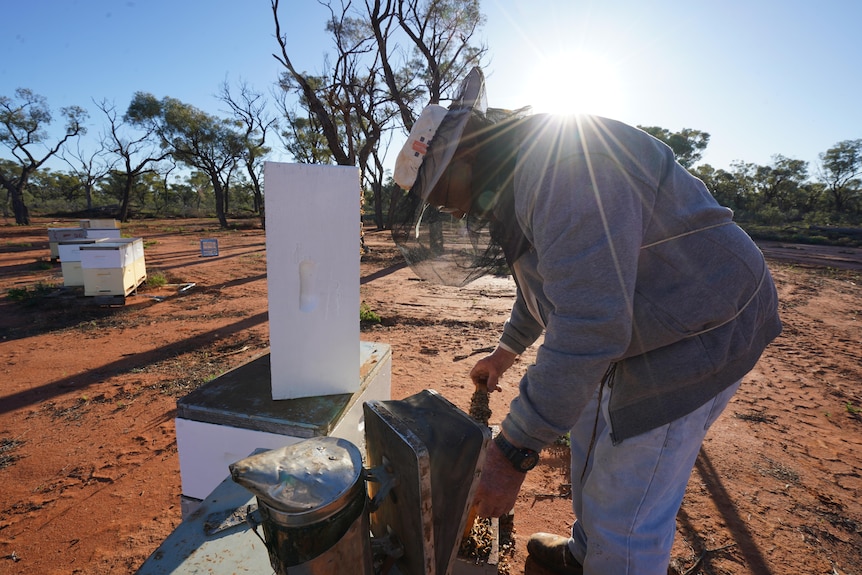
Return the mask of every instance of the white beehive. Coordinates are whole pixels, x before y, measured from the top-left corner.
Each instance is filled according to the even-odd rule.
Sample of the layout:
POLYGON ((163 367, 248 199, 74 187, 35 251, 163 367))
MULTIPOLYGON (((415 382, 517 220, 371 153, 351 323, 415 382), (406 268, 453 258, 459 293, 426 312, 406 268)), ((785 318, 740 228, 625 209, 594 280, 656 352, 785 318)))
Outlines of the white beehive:
POLYGON ((51 259, 55 259, 59 258, 59 242, 67 240, 87 238, 87 231, 83 228, 48 228, 48 235, 51 259))
POLYGON ((86 237, 90 239, 121 239, 121 230, 118 228, 86 228, 86 237))
POLYGON ((80 246, 81 263, 85 296, 126 296, 136 289, 146 278, 146 269, 143 252, 143 238, 123 238, 118 240, 108 240, 80 246))
POLYGON ((183 497, 202 500, 228 475, 228 465, 250 454, 254 449, 282 447, 310 437, 332 436, 347 439, 365 451, 363 404, 368 400, 389 398, 391 386, 391 349, 388 345, 357 341, 360 350, 352 371, 352 377, 357 383, 357 390, 351 395, 337 395, 277 401, 270 399, 270 373, 275 363, 275 353, 265 354, 214 379, 177 402, 177 417, 175 421, 183 497))
POLYGON ((83 286, 84 284, 81 262, 80 247, 83 245, 90 245, 106 240, 102 239, 96 239, 80 238, 76 239, 65 240, 58 242, 58 251, 63 277, 63 282, 65 287, 83 286))
POLYGON ((358 210, 360 195, 359 171, 354 167, 266 162, 265 166, 267 275, 273 399, 289 399, 356 392, 359 386, 356 367, 360 353, 359 336, 359 289, 360 221, 358 210))
POLYGON ((115 219, 86 219, 84 220, 80 220, 81 227, 86 229, 87 228, 103 229, 114 228, 120 228, 120 222, 115 219))

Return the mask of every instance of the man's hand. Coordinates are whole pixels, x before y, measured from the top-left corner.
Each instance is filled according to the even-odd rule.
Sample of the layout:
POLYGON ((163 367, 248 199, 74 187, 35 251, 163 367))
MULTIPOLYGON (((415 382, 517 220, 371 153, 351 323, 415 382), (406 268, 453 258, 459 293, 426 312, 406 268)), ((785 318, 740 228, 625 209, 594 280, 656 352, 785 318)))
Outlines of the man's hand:
POLYGON ((515 469, 511 462, 507 460, 493 440, 489 445, 479 483, 472 503, 479 517, 500 517, 508 513, 514 506, 517 496, 526 474, 515 469))
POLYGON ((498 346, 491 354, 479 360, 470 372, 471 379, 476 386, 482 385, 486 385, 489 392, 499 390, 498 382, 503 373, 511 367, 517 357, 517 355, 498 346))

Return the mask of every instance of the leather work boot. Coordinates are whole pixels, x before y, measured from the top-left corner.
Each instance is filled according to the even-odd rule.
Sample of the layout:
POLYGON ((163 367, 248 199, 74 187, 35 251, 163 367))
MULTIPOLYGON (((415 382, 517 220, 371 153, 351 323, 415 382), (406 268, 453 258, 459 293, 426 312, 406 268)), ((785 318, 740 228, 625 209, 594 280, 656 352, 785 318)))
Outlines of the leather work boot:
POLYGON ((535 533, 530 538, 527 544, 527 550, 530 558, 546 570, 557 575, 583 575, 583 568, 573 556, 568 547, 569 538, 547 533, 535 533))

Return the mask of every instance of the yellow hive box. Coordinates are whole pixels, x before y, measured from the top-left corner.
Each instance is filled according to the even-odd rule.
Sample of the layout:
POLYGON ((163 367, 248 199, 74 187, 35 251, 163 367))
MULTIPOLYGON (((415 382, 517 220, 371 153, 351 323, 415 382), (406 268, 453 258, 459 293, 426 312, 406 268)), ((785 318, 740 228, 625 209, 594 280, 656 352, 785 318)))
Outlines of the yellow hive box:
POLYGON ((63 285, 66 287, 71 287, 84 286, 84 278, 80 261, 61 261, 61 266, 63 278, 63 285))
POLYGON ((85 296, 109 295, 114 296, 126 296, 137 288, 146 278, 146 269, 142 238, 126 238, 112 241, 108 240, 79 247, 84 284, 85 296))
POLYGON ((133 292, 139 284, 135 277, 135 269, 133 265, 128 265, 121 268, 82 268, 84 291, 84 296, 126 296, 133 292))

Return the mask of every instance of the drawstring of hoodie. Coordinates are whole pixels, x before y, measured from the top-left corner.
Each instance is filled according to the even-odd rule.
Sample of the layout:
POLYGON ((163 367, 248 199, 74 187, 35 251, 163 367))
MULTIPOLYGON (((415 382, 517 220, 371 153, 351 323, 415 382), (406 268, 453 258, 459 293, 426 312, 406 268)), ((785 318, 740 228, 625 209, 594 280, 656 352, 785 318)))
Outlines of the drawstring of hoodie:
POLYGON ((612 387, 612 381, 617 363, 611 363, 608 367, 601 380, 598 391, 597 409, 591 436, 586 455, 584 460, 584 464, 580 478, 582 484, 585 476, 588 465, 597 436, 597 430, 599 418, 601 414, 603 393, 606 384, 608 388, 612 387))

